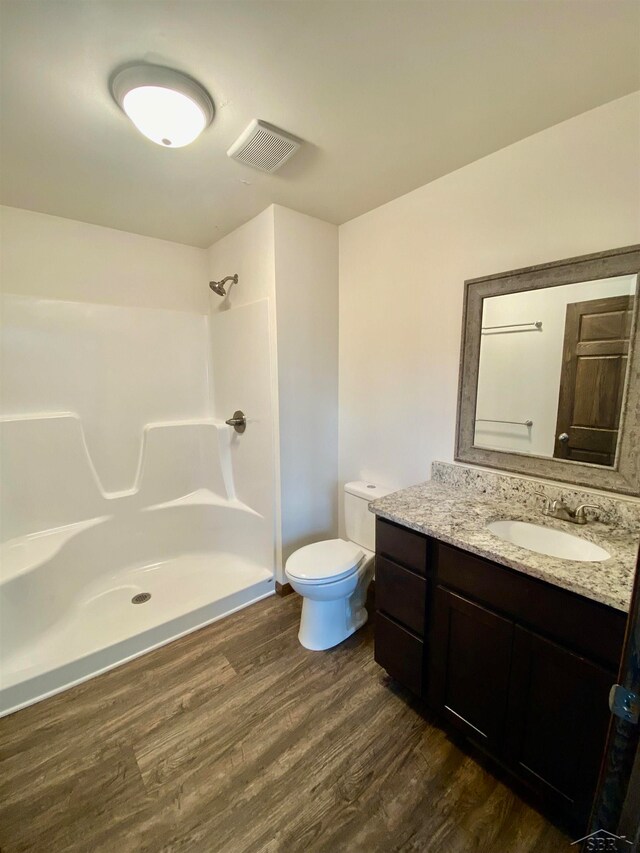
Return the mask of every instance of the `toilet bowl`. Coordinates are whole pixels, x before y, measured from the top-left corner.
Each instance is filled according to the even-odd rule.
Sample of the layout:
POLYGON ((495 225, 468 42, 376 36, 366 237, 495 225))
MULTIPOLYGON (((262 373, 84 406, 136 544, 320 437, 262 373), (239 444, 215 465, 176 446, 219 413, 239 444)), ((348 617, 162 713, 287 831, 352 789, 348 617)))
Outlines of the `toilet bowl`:
POLYGON ((301 644, 309 650, 323 650, 336 646, 365 624, 368 616, 365 606, 367 591, 374 572, 375 518, 367 509, 370 501, 389 493, 388 489, 362 482, 353 482, 345 484, 345 527, 348 539, 334 539, 317 542, 295 551, 286 562, 285 574, 293 589, 304 598, 298 636, 301 644))

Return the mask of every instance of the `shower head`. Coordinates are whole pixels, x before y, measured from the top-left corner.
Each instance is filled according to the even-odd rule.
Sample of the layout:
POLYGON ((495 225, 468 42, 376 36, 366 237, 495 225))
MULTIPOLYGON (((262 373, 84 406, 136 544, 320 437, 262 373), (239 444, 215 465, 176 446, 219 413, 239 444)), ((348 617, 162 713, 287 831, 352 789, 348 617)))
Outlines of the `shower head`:
POLYGON ((232 276, 228 276, 224 278, 219 282, 211 281, 209 284, 210 288, 217 294, 223 297, 227 295, 226 291, 224 286, 226 282, 230 281, 234 284, 238 284, 238 273, 232 276))

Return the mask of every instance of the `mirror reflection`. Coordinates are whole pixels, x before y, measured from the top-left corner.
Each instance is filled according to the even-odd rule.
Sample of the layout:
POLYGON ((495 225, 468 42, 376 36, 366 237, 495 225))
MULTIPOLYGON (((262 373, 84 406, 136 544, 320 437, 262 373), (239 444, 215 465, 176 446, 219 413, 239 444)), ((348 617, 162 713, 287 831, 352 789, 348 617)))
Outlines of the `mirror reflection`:
POLYGON ((637 284, 636 274, 489 297, 483 300, 482 323, 474 443, 477 447, 614 467, 626 384, 631 323, 637 284))

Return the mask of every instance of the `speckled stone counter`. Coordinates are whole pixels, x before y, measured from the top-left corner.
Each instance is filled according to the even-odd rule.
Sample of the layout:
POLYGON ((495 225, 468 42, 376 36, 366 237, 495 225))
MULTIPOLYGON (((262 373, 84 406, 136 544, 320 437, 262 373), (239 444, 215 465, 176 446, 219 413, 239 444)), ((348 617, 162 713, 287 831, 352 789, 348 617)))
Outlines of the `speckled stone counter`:
POLYGON ((434 480, 390 494, 371 503, 370 510, 379 516, 490 560, 623 611, 629 610, 640 532, 630 526, 611 526, 594 521, 582 526, 545 517, 538 506, 535 510, 523 504, 491 497, 476 489, 462 487, 457 483, 441 483, 434 480), (526 521, 562 530, 592 541, 606 549, 612 555, 608 560, 600 562, 582 562, 551 557, 521 548, 499 538, 486 529, 487 523, 500 519, 526 521))

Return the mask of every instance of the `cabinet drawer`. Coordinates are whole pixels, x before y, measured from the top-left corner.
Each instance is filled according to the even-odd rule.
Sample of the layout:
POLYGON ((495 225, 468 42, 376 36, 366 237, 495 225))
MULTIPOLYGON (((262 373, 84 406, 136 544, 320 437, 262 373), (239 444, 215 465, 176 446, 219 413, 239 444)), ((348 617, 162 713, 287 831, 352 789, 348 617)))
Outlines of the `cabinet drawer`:
POLYGON ((418 695, 422 695, 423 683, 423 641, 378 611, 375 616, 375 640, 374 657, 377 663, 385 669, 395 680, 418 695))
POLYGON ((508 613, 511 618, 553 638, 611 668, 617 669, 621 655, 626 621, 624 613, 545 582, 442 543, 438 543, 436 560, 438 582, 456 591, 461 592, 504 613, 508 613))
POLYGON ((406 567, 424 576, 426 572, 427 560, 427 538, 422 535, 396 525, 382 519, 378 518, 376 524, 376 553, 386 557, 401 565, 406 567))
POLYGON ((376 608, 386 613, 421 637, 424 635, 425 615, 426 583, 425 579, 379 555, 376 560, 375 602, 376 608))

